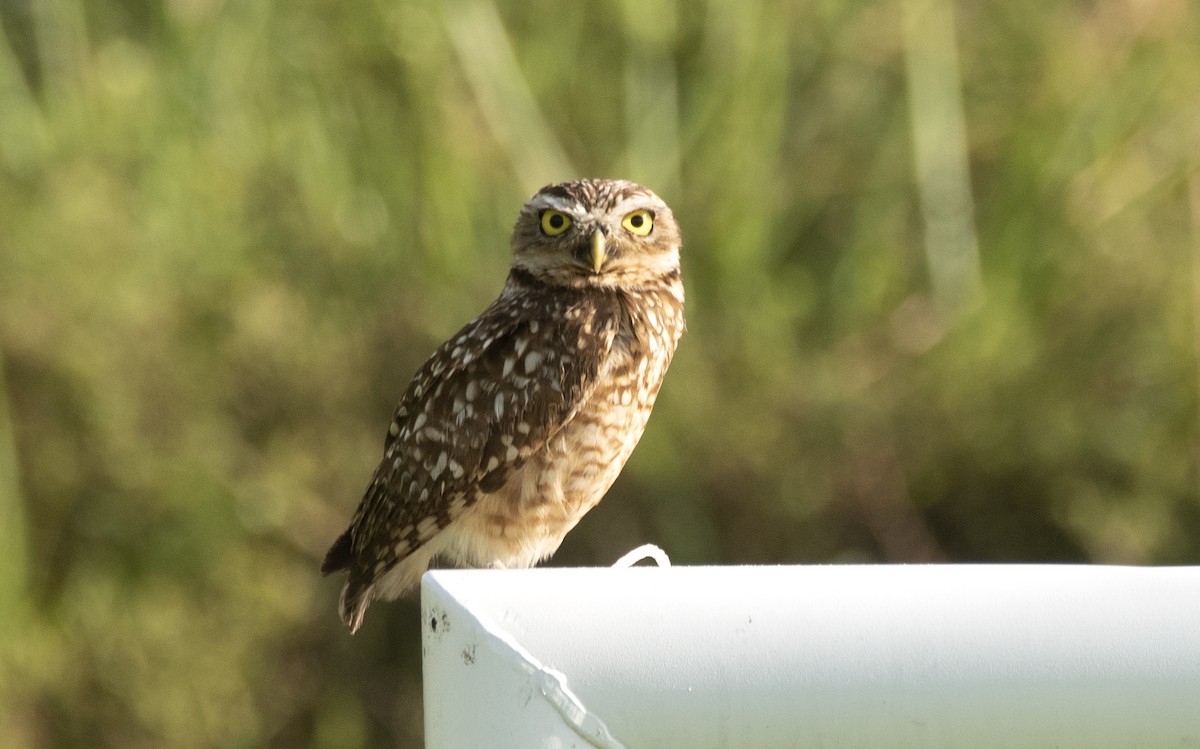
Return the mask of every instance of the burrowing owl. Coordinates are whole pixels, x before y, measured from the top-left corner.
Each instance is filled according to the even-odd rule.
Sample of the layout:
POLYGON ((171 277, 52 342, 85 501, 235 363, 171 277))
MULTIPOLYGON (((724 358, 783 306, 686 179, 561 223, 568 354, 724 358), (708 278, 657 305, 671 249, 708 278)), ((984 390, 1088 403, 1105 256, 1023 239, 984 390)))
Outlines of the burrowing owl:
POLYGON ((384 455, 349 526, 328 551, 321 569, 326 574, 345 569, 350 573, 340 599, 340 615, 354 633, 373 598, 392 599, 414 587, 436 554, 466 566, 529 567, 556 551, 566 534, 611 486, 640 438, 684 326, 679 230, 667 205, 650 190, 627 181, 583 180, 545 186, 522 207, 512 236, 513 264, 500 298, 431 355, 404 392, 385 439, 384 455))

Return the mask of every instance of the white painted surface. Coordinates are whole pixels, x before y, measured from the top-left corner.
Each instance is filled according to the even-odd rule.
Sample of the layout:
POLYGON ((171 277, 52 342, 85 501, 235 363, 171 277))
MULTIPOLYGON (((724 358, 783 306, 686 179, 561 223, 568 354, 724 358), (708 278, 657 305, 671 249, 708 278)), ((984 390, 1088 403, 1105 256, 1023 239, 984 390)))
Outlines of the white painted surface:
POLYGON ((925 566, 713 567, 433 571, 423 581, 426 737, 428 749, 467 747, 854 747, 976 747, 1132 748, 1200 747, 1200 568, 939 565, 925 566))

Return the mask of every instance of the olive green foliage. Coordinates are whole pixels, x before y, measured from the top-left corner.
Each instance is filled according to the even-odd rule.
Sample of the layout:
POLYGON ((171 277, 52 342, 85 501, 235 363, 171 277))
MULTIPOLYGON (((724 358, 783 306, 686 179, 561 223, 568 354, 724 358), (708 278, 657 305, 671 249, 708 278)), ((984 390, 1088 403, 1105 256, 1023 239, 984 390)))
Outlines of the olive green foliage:
POLYGON ((16 0, 0 6, 0 745, 8 747, 416 746, 421 734, 419 625, 415 603, 377 604, 352 640, 334 615, 339 582, 317 574, 322 552, 347 523, 376 460, 394 400, 432 348, 486 305, 503 283, 515 210, 540 182, 589 175, 643 180, 672 204, 683 230, 689 326, 643 442, 606 501, 569 536, 554 564, 606 564, 637 543, 658 542, 681 564, 923 561, 1189 563, 1199 560, 1197 323, 1200 303, 1200 20, 1188 0, 964 2, 943 26, 919 2, 615 1, 606 3, 366 0, 16 0), (935 248, 941 220, 958 227, 947 257, 935 248))

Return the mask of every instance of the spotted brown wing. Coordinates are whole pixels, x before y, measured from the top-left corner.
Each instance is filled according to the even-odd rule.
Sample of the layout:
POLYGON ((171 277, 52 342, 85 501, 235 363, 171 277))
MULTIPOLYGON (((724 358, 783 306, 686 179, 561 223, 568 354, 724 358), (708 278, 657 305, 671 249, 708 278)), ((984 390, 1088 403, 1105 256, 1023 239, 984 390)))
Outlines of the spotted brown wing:
POLYGON ((385 443, 385 454, 346 533, 331 548, 321 569, 327 573, 350 568, 347 595, 351 599, 441 530, 485 492, 496 491, 571 418, 601 375, 619 327, 619 301, 601 293, 567 295, 545 287, 533 293, 527 288, 519 295, 505 293, 496 303, 439 348, 415 376, 399 403, 385 443))

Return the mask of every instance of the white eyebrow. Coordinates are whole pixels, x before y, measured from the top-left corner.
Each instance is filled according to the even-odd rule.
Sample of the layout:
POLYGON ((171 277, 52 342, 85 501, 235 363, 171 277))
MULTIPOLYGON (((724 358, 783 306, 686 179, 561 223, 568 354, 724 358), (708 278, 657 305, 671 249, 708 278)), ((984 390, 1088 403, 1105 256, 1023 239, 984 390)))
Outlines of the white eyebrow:
POLYGON ((613 206, 609 213, 623 215, 635 207, 643 208, 653 211, 658 208, 657 202, 645 195, 636 195, 624 199, 613 206))
POLYGON ((530 202, 531 207, 536 208, 547 208, 570 214, 580 214, 579 207, 575 201, 567 200, 550 195, 537 195, 530 202))

